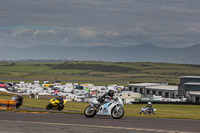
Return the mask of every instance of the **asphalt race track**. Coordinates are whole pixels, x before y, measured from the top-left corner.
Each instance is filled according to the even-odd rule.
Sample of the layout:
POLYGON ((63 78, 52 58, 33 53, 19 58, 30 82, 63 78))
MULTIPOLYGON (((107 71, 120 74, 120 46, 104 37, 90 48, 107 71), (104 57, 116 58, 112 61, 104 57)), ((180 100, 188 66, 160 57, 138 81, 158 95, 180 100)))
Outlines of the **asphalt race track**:
POLYGON ((12 112, 0 111, 0 132, 5 133, 25 133, 29 132, 34 133, 88 133, 102 133, 100 132, 109 133, 147 133, 151 133, 160 132, 164 133, 171 132, 169 133, 186 132, 200 132, 200 120, 189 120, 171 119, 147 118, 125 117, 121 118, 123 119, 116 120, 108 116, 97 116, 93 118, 87 118, 83 115, 74 114, 52 113, 34 113, 12 112))

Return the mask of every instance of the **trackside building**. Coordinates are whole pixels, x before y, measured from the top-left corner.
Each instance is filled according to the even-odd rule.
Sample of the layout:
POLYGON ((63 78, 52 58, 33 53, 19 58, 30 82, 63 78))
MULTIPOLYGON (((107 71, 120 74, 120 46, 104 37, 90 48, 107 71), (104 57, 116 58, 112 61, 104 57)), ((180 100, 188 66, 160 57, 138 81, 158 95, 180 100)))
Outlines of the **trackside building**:
POLYGON ((131 91, 145 95, 149 95, 162 96, 164 98, 176 98, 178 95, 178 87, 176 86, 170 86, 166 84, 152 83, 140 83, 136 84, 130 84, 127 86, 129 91, 131 91))
POLYGON ((200 76, 184 76, 180 77, 180 84, 178 86, 178 93, 179 97, 185 97, 189 99, 190 101, 195 102, 200 102, 200 76))

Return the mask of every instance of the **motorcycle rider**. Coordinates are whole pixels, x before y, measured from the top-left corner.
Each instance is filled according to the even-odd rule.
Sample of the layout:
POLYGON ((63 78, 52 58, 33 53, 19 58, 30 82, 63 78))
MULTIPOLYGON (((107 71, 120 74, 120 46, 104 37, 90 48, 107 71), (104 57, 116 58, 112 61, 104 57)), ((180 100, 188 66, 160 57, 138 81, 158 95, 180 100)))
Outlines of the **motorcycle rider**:
POLYGON ((57 100, 61 103, 58 104, 63 105, 63 101, 64 103, 63 98, 60 93, 56 99, 59 99, 57 100))
POLYGON ((101 105, 105 103, 106 99, 114 99, 114 90, 109 90, 108 93, 105 94, 97 100, 99 102, 99 106, 97 108, 101 106, 101 105))
POLYGON ((144 106, 149 109, 149 112, 150 114, 153 113, 154 110, 151 102, 148 102, 147 106, 144 106))
POLYGON ((23 98, 21 94, 17 94, 16 99, 16 108, 19 108, 23 103, 23 98))

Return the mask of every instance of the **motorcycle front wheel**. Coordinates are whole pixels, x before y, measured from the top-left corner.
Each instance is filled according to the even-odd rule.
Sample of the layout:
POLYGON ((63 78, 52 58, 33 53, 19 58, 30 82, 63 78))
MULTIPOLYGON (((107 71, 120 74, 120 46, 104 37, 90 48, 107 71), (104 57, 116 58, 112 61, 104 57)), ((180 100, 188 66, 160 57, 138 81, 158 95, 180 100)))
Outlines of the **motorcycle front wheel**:
POLYGON ((117 107, 114 107, 111 112, 111 116, 115 119, 119 119, 123 117, 124 116, 124 112, 125 112, 123 108, 119 108, 117 111, 117 107))
POLYGON ((49 104, 46 106, 46 110, 48 110, 52 108, 52 106, 53 105, 49 104))
POLYGON ((89 106, 85 108, 84 115, 87 117, 94 117, 96 114, 96 110, 93 108, 95 107, 89 106))

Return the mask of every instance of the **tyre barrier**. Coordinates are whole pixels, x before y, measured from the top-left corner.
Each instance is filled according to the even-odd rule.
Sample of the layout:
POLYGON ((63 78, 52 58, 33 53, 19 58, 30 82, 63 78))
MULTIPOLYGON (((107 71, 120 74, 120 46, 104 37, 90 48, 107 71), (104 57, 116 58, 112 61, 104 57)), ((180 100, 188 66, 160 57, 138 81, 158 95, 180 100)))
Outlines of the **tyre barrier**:
POLYGON ((12 100, 4 100, 0 99, 0 109, 10 110, 15 109, 16 109, 16 101, 12 100))
POLYGON ((9 110, 16 109, 16 101, 14 100, 8 100, 8 104, 7 109, 9 110))
POLYGON ((4 100, 0 99, 0 109, 7 109, 8 104, 8 100, 4 100))

